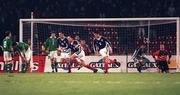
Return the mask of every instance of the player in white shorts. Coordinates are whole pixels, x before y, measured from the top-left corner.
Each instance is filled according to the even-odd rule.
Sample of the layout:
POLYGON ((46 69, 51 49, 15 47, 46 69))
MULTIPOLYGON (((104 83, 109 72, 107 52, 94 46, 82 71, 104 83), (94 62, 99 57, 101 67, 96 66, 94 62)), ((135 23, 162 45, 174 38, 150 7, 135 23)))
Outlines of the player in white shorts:
POLYGON ((21 67, 21 71, 22 73, 26 73, 28 69, 29 65, 31 66, 29 67, 32 67, 30 63, 32 55, 31 45, 31 41, 32 40, 28 39, 28 44, 27 44, 23 42, 16 42, 16 50, 20 56, 22 61, 21 67))
POLYGON ((96 69, 92 67, 88 64, 85 63, 85 53, 80 44, 77 40, 75 40, 71 37, 69 35, 68 39, 69 43, 71 43, 69 47, 71 48, 71 53, 70 60, 74 63, 81 66, 85 67, 91 70, 95 73, 97 72, 97 69, 96 69))
POLYGON ((71 51, 70 46, 69 48, 69 43, 63 32, 61 32, 59 33, 58 42, 58 54, 60 57, 60 62, 64 64, 67 64, 68 68, 68 73, 72 72, 71 71, 71 66, 69 58, 71 51))
POLYGON ((62 60, 61 61, 64 59, 68 58, 70 54, 70 49, 68 49, 68 43, 69 45, 67 38, 65 37, 63 32, 60 32, 59 35, 58 40, 57 38, 58 42, 58 49, 60 57, 62 60))
POLYGON ((56 60, 57 58, 57 49, 58 43, 57 45, 57 40, 54 30, 53 32, 52 30, 51 35, 46 41, 45 46, 47 52, 49 52, 49 55, 48 56, 51 61, 51 64, 52 72, 58 72, 56 60))
POLYGON ((113 60, 109 59, 109 54, 112 54, 112 49, 110 45, 110 43, 107 39, 103 37, 98 33, 93 33, 94 35, 94 39, 93 43, 95 55, 100 56, 104 57, 103 58, 104 66, 104 71, 105 69, 104 73, 108 73, 108 64, 117 64, 116 59, 113 60))
POLYGON ((12 53, 10 52, 13 52, 12 43, 11 37, 12 35, 10 31, 6 31, 5 34, 6 37, 4 38, 3 42, 3 46, 0 47, 3 49, 3 54, 5 65, 4 67, 6 68, 4 68, 6 72, 12 72, 12 66, 13 62, 12 53))

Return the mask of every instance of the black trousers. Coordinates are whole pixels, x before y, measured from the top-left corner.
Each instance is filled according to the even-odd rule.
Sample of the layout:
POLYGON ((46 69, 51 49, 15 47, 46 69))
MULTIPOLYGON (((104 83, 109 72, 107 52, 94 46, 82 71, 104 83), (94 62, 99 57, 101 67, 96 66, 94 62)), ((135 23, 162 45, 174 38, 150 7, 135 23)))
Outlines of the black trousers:
POLYGON ((167 61, 158 61, 157 65, 158 63, 158 67, 162 72, 166 72, 167 73, 169 69, 167 61))

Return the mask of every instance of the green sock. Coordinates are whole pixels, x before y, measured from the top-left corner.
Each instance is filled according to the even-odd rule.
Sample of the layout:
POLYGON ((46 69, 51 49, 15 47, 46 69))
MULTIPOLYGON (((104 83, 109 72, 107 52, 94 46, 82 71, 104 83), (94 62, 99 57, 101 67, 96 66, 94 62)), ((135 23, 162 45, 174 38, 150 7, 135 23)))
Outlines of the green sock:
POLYGON ((7 64, 6 65, 6 71, 9 72, 10 72, 10 68, 11 70, 10 66, 11 67, 9 63, 7 64))
POLYGON ((27 72, 28 68, 28 64, 25 64, 25 66, 24 71, 27 72))
POLYGON ((21 72, 24 73, 25 71, 24 70, 25 66, 24 62, 21 66, 21 72))
POLYGON ((9 64, 9 70, 11 73, 12 69, 13 64, 9 64))
POLYGON ((56 61, 55 66, 55 71, 58 72, 58 63, 56 61))
POLYGON ((7 64, 4 65, 4 70, 7 71, 7 64))
POLYGON ((52 72, 54 72, 55 67, 55 63, 53 63, 51 64, 52 72))

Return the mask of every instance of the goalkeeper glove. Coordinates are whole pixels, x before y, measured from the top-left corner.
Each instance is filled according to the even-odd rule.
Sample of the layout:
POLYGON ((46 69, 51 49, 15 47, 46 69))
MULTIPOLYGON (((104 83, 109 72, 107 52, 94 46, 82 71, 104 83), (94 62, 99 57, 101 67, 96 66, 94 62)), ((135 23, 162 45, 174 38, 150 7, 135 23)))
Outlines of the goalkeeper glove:
POLYGON ((172 62, 169 60, 166 62, 169 64, 172 62))

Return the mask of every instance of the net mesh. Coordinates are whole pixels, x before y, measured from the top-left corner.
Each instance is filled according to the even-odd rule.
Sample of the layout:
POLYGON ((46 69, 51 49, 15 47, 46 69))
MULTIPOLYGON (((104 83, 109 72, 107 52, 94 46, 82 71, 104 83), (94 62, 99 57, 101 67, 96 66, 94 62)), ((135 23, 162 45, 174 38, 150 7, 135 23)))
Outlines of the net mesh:
MULTIPOLYGON (((113 55, 127 55, 125 54, 131 55, 137 47, 142 44, 146 44, 147 48, 147 53, 149 56, 153 52, 158 49, 160 44, 165 44, 166 48, 174 55, 176 54, 176 21, 174 20, 159 20, 153 21, 149 20, 147 21, 54 21, 34 22, 33 27, 33 54, 36 55, 41 55, 42 53, 43 48, 42 47, 47 38, 50 36, 50 32, 54 30, 58 37, 58 32, 64 32, 66 36, 72 35, 75 36, 75 35, 79 36, 81 40, 85 41, 89 47, 90 51, 87 55, 92 55, 94 54, 93 50, 92 45, 93 40, 92 35, 93 32, 98 32, 103 36, 109 40, 113 49, 113 55)), ((27 41, 27 39, 31 38, 31 26, 30 21, 28 22, 23 22, 23 41, 27 41)))

